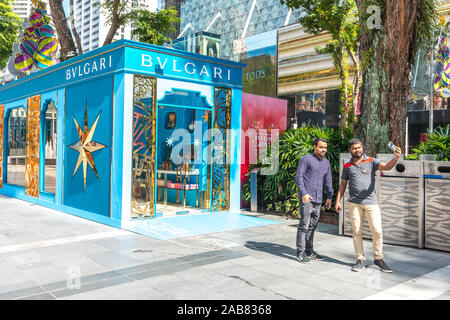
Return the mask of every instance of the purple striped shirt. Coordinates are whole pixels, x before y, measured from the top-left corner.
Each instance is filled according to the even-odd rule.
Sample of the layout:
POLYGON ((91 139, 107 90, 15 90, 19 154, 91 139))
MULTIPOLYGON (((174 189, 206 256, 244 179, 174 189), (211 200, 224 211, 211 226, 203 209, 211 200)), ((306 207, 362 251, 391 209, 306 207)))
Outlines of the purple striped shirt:
POLYGON ((333 195, 331 169, 329 161, 323 157, 320 161, 316 154, 303 156, 300 161, 297 170, 295 178, 296 183, 299 190, 300 198, 308 194, 313 198, 310 202, 317 203, 322 203, 323 188, 325 187, 328 199, 332 199, 333 195))

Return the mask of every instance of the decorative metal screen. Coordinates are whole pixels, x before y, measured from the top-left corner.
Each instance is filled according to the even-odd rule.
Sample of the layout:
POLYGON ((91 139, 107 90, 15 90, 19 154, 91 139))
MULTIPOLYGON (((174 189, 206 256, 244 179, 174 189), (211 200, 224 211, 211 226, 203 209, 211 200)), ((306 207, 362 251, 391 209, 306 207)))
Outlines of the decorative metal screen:
POLYGON ((40 160, 40 107, 41 97, 39 95, 27 99, 27 114, 26 137, 26 162, 25 193, 30 196, 39 197, 39 176, 40 170, 39 166, 40 160))
POLYGON ((134 80, 133 109, 133 127, 132 182, 131 213, 132 218, 145 218, 154 217, 155 209, 155 170, 156 146, 155 142, 156 134, 156 79, 151 77, 135 75, 134 80))
POLYGON ((231 89, 220 87, 214 87, 214 120, 213 124, 214 134, 212 156, 212 177, 211 181, 212 185, 212 211, 229 210, 230 190, 230 166, 229 151, 231 140, 230 134, 231 124, 231 89))

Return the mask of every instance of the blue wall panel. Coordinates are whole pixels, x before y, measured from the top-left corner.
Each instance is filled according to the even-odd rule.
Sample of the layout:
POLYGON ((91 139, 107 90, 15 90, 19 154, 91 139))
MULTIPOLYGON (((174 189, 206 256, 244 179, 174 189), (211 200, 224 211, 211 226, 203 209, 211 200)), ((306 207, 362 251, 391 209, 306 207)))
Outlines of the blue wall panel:
POLYGON ((65 154, 64 163, 64 204, 73 207, 110 217, 111 164, 112 132, 112 107, 113 77, 109 76, 92 82, 84 82, 80 84, 66 89, 65 104, 65 143, 64 150, 65 154), (86 104, 87 103, 88 130, 92 128, 96 118, 100 114, 97 126, 93 136, 92 140, 107 147, 92 153, 93 158, 98 174, 98 179, 91 167, 87 164, 86 189, 84 191, 84 183, 83 164, 78 168, 77 172, 73 175, 80 153, 68 147, 79 140, 74 117, 83 130, 86 104))

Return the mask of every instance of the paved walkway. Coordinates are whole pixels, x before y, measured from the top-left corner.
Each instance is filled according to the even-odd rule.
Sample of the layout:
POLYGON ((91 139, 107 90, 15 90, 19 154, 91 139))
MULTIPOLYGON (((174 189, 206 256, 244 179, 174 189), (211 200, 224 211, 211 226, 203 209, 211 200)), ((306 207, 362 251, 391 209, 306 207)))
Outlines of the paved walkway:
MULTIPOLYGON (((388 245, 383 246, 387 264, 395 270, 392 274, 382 273, 372 265, 359 274, 350 271, 354 258, 352 238, 337 235, 337 226, 320 224, 315 238, 316 250, 327 257, 325 261, 302 265, 295 259, 295 243, 298 221, 274 216, 263 216, 283 223, 266 226, 165 240, 159 240, 130 232, 117 229, 18 200, 0 196, 0 299, 217 299, 221 300, 236 299, 289 299, 450 299, 450 253, 388 245)), ((366 254, 369 258, 373 253, 371 243, 365 242, 366 254)))

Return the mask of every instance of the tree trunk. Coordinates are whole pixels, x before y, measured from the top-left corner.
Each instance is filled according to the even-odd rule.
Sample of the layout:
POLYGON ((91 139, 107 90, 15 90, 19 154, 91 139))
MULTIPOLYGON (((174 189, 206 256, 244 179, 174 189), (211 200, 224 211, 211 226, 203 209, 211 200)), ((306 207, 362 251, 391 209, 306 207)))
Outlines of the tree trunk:
MULTIPOLYGON (((387 0, 385 10, 382 14, 382 30, 372 30, 370 34, 364 24, 367 22, 360 19, 361 28, 360 53, 361 57, 372 49, 370 63, 363 72, 363 84, 361 88, 361 116, 358 126, 358 133, 364 144, 366 153, 373 156, 381 152, 388 152, 387 145, 390 140, 404 149, 405 142, 407 107, 407 100, 410 84, 409 75, 413 58, 413 53, 416 46, 416 37, 415 30, 417 22, 417 0, 387 0)), ((361 17, 366 10, 364 0, 358 0, 357 4, 361 17)))
POLYGON ((103 44, 103 46, 110 44, 113 40, 115 34, 120 26, 119 13, 120 15, 119 10, 120 0, 114 0, 113 7, 113 9, 111 21, 111 25, 108 33, 103 44))
POLYGON ((57 33, 58 39, 60 46, 61 62, 70 58, 69 53, 72 52, 76 55, 76 48, 69 28, 67 22, 63 7, 61 0, 49 0, 49 3, 52 16, 52 20, 55 26, 57 33))
POLYGON ((344 52, 344 46, 343 42, 340 38, 339 41, 339 63, 341 86, 342 90, 340 91, 344 94, 343 101, 342 100, 343 105, 341 108, 341 120, 340 127, 344 129, 347 125, 348 105, 348 86, 346 72, 344 62, 345 57, 344 52))
POLYGON ((388 78, 388 97, 390 114, 389 123, 390 138, 396 144, 405 148, 407 105, 408 97, 411 86, 410 72, 414 57, 414 53, 416 46, 417 35, 416 35, 418 0, 388 0, 386 8, 387 13, 385 28, 387 35, 387 41, 388 51, 385 68, 388 78))
POLYGON ((361 87, 361 70, 360 61, 356 55, 352 50, 348 50, 348 53, 351 57, 355 68, 353 85, 352 100, 352 117, 350 123, 351 127, 355 127, 355 118, 359 100, 359 95, 361 87))
POLYGON ((78 54, 83 54, 83 50, 81 40, 79 35, 76 29, 74 19, 74 15, 73 0, 70 0, 70 17, 71 27, 72 33, 75 39, 78 51, 78 54))
POLYGON ((365 152, 371 156, 375 156, 379 151, 384 150, 384 146, 389 142, 389 110, 386 97, 387 93, 387 77, 383 65, 386 58, 386 37, 383 31, 379 31, 374 37, 373 42, 373 55, 370 64, 363 74, 363 83, 361 89, 361 114, 357 129, 359 136, 365 147, 365 152))

